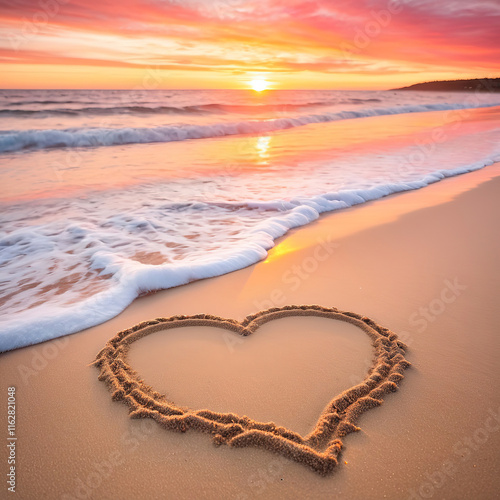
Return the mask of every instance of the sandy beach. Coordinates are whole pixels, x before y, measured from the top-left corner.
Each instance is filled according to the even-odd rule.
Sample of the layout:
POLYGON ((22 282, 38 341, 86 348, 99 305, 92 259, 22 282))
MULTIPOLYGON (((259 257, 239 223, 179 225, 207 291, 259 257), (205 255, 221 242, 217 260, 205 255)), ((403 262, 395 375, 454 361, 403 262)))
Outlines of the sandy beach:
MULTIPOLYGON (((70 336, 1 354, 0 373, 5 385, 16 387, 17 488, 18 498, 153 498, 389 498, 496 499, 500 485, 497 462, 500 443, 500 397, 498 389, 500 344, 497 321, 500 239, 498 233, 500 168, 497 164, 476 172, 448 179, 418 191, 395 195, 329 215, 280 239, 265 261, 220 277, 203 280, 138 299, 124 312, 104 324, 70 336), (358 421, 361 431, 347 435, 335 471, 324 478, 302 465, 262 449, 215 447, 207 434, 169 432, 150 419, 129 420, 126 406, 111 399, 111 394, 90 363, 113 335, 144 320, 175 315, 209 314, 239 320, 266 308, 312 304, 358 313, 395 332, 409 346, 405 357, 412 363, 396 393, 385 395, 383 404, 364 413, 358 421)), ((228 337, 227 332, 190 327, 184 331, 152 334, 131 348, 129 361, 151 386, 181 406, 237 413, 265 422, 273 421, 305 436, 327 403, 336 395, 363 379, 374 357, 369 339, 353 326, 327 319, 302 317, 276 320, 248 338, 228 337)), ((0 460, 7 461, 5 446, 0 460)))

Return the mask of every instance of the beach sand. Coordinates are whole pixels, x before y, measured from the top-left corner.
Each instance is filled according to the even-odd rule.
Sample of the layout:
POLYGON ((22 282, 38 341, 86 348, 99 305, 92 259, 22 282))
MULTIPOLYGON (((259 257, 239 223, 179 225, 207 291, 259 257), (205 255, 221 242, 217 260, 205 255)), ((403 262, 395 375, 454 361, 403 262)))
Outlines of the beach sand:
MULTIPOLYGON (((500 165, 495 165, 476 172, 446 180, 418 191, 397 195, 329 215, 280 239, 265 261, 239 271, 140 298, 114 320, 74 335, 0 355, 0 371, 4 387, 16 386, 17 498, 154 498, 399 498, 482 499, 497 497, 500 486, 498 451, 500 447, 500 393, 498 389, 500 345, 497 317, 500 241, 498 231, 500 183, 500 165), (347 435, 337 469, 325 478, 302 465, 258 448, 214 447, 208 435, 195 432, 179 433, 165 430, 149 419, 129 420, 126 405, 112 400, 110 391, 98 379, 98 370, 90 365, 96 355, 117 332, 145 320, 173 315, 203 313, 239 320, 260 310, 292 304, 316 304, 364 315, 395 332, 409 347, 405 357, 412 363, 396 393, 384 396, 384 404, 363 414, 359 420, 360 432, 347 435)), ((351 325, 320 318, 286 318, 270 323, 248 338, 235 341, 215 329, 207 333, 191 326, 184 331, 152 334, 131 348, 129 363, 143 375, 145 381, 180 405, 244 414, 262 421, 271 420, 299 433, 309 433, 326 404, 337 394, 362 380, 373 359, 369 338, 351 325)), ((7 462, 3 446, 1 464, 7 462)), ((2 428, 7 428, 2 412, 2 428)))

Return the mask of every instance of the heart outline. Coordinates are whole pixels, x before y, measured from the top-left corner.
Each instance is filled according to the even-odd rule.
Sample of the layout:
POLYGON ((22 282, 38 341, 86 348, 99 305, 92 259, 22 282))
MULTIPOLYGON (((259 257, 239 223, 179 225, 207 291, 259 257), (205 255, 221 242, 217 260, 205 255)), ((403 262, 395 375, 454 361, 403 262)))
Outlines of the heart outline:
POLYGON ((316 305, 290 306, 265 310, 248 316, 242 322, 210 315, 174 316, 146 321, 116 334, 97 355, 93 364, 100 369, 99 380, 104 381, 113 392, 112 399, 127 404, 130 418, 151 418, 167 429, 184 432, 190 428, 213 435, 213 442, 217 445, 226 444, 233 447, 255 446, 267 449, 307 466, 321 475, 329 474, 336 466, 343 446, 341 438, 352 432, 361 430, 355 424, 362 413, 381 404, 383 395, 397 390, 399 382, 404 378, 404 370, 412 365, 404 357, 407 346, 399 340, 395 333, 364 316, 354 313, 316 305), (376 357, 363 382, 351 387, 332 399, 325 407, 311 432, 304 437, 295 432, 270 422, 264 423, 255 421, 246 416, 241 417, 233 413, 220 413, 209 410, 182 409, 143 382, 138 373, 127 364, 127 354, 133 342, 153 333, 180 327, 195 326, 224 328, 242 336, 247 336, 256 332, 260 326, 270 321, 290 316, 316 316, 348 322, 360 328, 370 337, 376 357))

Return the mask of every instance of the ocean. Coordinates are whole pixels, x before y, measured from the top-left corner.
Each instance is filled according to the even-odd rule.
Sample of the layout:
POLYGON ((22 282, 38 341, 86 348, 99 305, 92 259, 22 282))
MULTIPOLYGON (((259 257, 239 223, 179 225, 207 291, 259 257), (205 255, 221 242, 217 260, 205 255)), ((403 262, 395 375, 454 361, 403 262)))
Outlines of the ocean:
POLYGON ((303 226, 317 219, 321 213, 342 209, 394 193, 421 188, 442 179, 482 168, 500 160, 500 129, 497 121, 488 119, 488 109, 500 105, 500 94, 397 91, 346 91, 144 90, 127 91, 69 90, 0 90, 0 351, 4 351, 69 334, 106 321, 120 313, 139 295, 234 271, 264 259, 277 238, 293 228, 303 226))

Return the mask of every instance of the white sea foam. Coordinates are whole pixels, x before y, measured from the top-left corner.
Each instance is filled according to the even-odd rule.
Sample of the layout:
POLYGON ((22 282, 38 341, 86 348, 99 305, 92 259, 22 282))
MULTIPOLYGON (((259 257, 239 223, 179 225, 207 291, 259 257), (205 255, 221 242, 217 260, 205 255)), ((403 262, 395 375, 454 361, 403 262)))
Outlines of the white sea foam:
POLYGON ((30 130, 14 130, 0 133, 0 152, 12 152, 30 149, 97 147, 129 144, 160 143, 227 136, 243 134, 260 134, 318 123, 326 123, 340 120, 389 115, 434 111, 447 111, 486 107, 500 106, 500 101, 492 103, 482 103, 474 106, 467 102, 457 103, 443 103, 408 105, 403 105, 392 107, 383 107, 327 113, 315 114, 264 120, 255 120, 229 123, 225 122, 208 125, 177 125, 159 126, 144 128, 124 127, 114 128, 85 128, 30 130))

